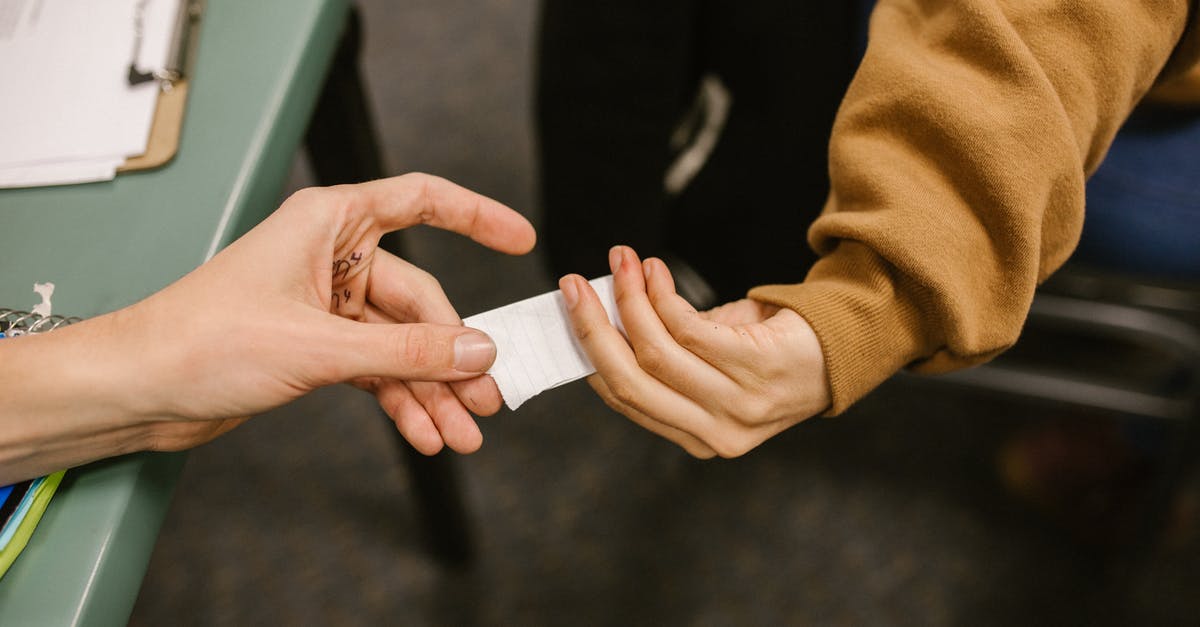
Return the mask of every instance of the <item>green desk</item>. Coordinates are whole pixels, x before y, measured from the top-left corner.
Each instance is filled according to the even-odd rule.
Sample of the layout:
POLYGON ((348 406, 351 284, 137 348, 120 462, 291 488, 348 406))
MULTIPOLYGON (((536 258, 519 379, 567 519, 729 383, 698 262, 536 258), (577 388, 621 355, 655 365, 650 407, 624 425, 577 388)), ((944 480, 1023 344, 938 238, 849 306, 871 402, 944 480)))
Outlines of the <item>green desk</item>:
MULTIPOLYGON (((27 309, 39 300, 31 289, 34 282, 53 281, 57 287, 53 300, 55 313, 92 316, 131 304, 187 273, 273 210, 294 154, 300 146, 349 14, 348 0, 209 0, 201 28, 180 151, 172 163, 157 171, 122 175, 112 182, 65 187, 0 191, 0 305, 27 309)), ((71 470, 24 552, 0 582, 0 625, 121 625, 126 624, 185 456, 177 454, 141 454, 71 470)))

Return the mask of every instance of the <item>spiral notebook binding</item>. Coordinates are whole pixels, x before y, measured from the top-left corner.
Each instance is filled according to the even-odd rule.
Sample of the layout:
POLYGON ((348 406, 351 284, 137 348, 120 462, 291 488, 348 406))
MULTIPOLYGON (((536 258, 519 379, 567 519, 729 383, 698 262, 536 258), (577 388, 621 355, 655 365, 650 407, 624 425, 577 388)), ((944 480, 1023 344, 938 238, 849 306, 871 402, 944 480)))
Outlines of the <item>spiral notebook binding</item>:
POLYGON ((42 333, 82 321, 80 317, 70 317, 58 315, 44 316, 35 313, 5 308, 0 308, 0 334, 10 337, 16 337, 21 335, 42 333))

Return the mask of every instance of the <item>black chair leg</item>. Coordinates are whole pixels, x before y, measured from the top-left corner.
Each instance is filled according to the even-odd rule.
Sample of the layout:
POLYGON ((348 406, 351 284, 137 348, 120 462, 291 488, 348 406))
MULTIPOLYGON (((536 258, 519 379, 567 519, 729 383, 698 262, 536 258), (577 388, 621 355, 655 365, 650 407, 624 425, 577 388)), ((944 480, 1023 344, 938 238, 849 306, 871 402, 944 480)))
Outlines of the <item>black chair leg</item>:
MULTIPOLYGON (((320 185, 355 183, 384 177, 385 171, 358 63, 361 41, 361 19, 357 11, 352 11, 306 134, 305 143, 315 178, 320 185)), ((411 477, 423 526, 434 555, 446 565, 460 566, 469 562, 473 554, 473 545, 455 460, 448 451, 429 457, 420 454, 397 433, 396 437, 402 459, 411 477)), ((381 243, 382 247, 401 257, 400 239, 391 233, 381 243)))
POLYGON ((361 46, 361 19, 356 10, 351 12, 306 134, 305 143, 316 181, 322 185, 354 183, 383 177, 385 171, 358 63, 361 46))
POLYGON ((432 456, 426 456, 418 452, 397 432, 396 441, 412 481, 421 514, 424 532, 434 554, 445 565, 459 567, 469 564, 474 556, 474 543, 464 502, 456 459, 448 449, 432 456))
POLYGON ((1164 538, 1169 529, 1177 498, 1185 484, 1189 471, 1193 468, 1200 453, 1200 397, 1195 402, 1191 418, 1181 427, 1167 453, 1161 471, 1152 485, 1146 503, 1137 540, 1137 548, 1142 556, 1150 554, 1164 538))

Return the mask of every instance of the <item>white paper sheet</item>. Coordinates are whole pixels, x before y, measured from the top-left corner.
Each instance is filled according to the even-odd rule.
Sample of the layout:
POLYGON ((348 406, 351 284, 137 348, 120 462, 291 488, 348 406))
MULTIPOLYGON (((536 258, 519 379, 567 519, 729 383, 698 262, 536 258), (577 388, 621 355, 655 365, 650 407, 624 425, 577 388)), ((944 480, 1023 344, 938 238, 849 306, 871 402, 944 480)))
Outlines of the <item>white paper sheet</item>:
MULTIPOLYGON (((465 326, 485 331, 497 345, 496 361, 488 372, 495 380, 507 406, 514 410, 529 399, 543 391, 574 381, 592 374, 595 370, 574 335, 561 291, 556 290, 466 318, 465 326)), ((612 275, 589 281, 596 291, 609 316, 610 322, 624 333, 617 311, 613 289, 612 275)))
POLYGON ((115 176, 116 169, 123 164, 125 159, 121 157, 66 161, 22 166, 0 167, 0 188, 13 188, 73 184, 109 180, 115 176))
MULTIPOLYGON (((80 171, 79 163, 119 160, 145 152, 159 88, 154 81, 130 87, 127 78, 135 41, 135 17, 138 0, 10 0, 0 25, 0 138, 0 169, 20 169, 25 173, 8 177, 9 182, 24 179, 34 182, 75 182, 55 172, 62 162, 75 162, 64 170, 80 171), (43 167, 50 174, 29 176, 43 167)), ((181 6, 181 0, 147 0, 144 11, 138 65, 143 68, 162 67, 168 56, 175 18, 181 6)), ((97 170, 91 167, 83 180, 94 180, 97 170)))

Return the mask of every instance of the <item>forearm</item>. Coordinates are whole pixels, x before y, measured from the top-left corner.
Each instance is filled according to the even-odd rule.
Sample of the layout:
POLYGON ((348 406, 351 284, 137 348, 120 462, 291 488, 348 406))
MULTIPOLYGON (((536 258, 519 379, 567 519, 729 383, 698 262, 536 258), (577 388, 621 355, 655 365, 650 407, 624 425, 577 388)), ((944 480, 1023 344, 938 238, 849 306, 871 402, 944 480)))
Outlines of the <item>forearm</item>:
POLYGON ((822 343, 834 396, 833 413, 839 412, 906 364, 932 371, 963 367, 987 360, 1016 341, 1037 284, 1063 263, 1075 246, 1082 225, 1085 177, 1096 168, 1120 125, 1166 64, 1188 20, 1187 0, 1168 2, 1013 3, 991 0, 952 3, 923 0, 881 0, 872 19, 870 47, 835 122, 830 151, 832 192, 824 213, 809 233, 810 241, 822 256, 803 285, 758 288, 751 298, 794 309, 812 325, 822 343))
POLYGON ((0 340, 0 485, 6 484, 104 458, 146 449, 151 445, 152 422, 136 408, 137 381, 126 372, 125 358, 117 348, 113 314, 60 329, 46 335, 26 336, 0 340))

